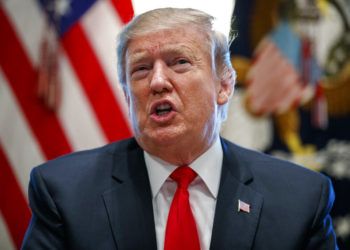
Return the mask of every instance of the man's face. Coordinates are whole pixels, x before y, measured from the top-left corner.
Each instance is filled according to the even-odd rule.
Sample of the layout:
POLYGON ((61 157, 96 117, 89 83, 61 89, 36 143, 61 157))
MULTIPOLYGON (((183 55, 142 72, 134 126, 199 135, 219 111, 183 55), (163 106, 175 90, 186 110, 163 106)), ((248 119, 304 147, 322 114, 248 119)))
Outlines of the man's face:
POLYGON ((223 100, 219 94, 222 90, 221 80, 217 76, 212 67, 211 49, 204 35, 192 28, 164 30, 137 37, 129 42, 126 57, 126 79, 130 91, 127 95, 130 116, 136 139, 144 149, 152 154, 157 155, 157 148, 170 146, 176 143, 187 146, 186 150, 209 145, 217 134, 219 125, 218 116, 218 104, 224 104, 227 100, 223 100))

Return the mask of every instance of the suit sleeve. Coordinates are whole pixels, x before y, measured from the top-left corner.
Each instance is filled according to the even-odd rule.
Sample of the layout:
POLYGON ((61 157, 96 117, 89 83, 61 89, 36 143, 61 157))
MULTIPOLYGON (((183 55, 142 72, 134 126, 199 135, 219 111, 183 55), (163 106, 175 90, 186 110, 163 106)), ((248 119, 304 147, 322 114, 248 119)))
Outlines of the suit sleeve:
POLYGON ((336 241, 336 236, 332 224, 332 220, 330 214, 331 208, 332 208, 335 197, 334 191, 331 182, 328 178, 324 178, 322 185, 318 207, 313 221, 309 239, 306 249, 310 249, 329 250, 338 249, 336 241))
POLYGON ((31 173, 29 188, 29 201, 32 212, 32 217, 23 241, 22 248, 23 250, 36 249, 67 249, 65 246, 65 239, 62 219, 58 211, 55 203, 50 194, 44 179, 43 178, 40 173, 40 168, 34 168, 31 173))

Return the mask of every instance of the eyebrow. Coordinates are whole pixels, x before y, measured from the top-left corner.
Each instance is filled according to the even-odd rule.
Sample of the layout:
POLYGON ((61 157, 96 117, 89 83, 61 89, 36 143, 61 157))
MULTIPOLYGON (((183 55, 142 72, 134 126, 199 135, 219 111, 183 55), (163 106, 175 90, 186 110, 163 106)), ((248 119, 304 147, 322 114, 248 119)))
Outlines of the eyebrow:
MULTIPOLYGON (((164 48, 160 48, 160 55, 184 55, 189 56, 189 57, 194 59, 196 58, 194 50, 188 46, 182 44, 178 44, 173 46, 169 45, 164 48)), ((144 49, 135 49, 129 57, 129 65, 133 65, 143 61, 144 60, 151 54, 148 50, 144 49)))

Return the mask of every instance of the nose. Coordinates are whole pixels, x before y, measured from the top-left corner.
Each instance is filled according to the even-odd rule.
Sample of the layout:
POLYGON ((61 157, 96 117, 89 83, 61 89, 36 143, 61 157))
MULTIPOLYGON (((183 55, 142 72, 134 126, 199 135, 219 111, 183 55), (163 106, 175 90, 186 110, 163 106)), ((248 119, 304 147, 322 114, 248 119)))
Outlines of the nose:
POLYGON ((173 87, 170 81, 169 81, 167 65, 163 62, 161 61, 157 61, 154 63, 153 70, 153 74, 151 75, 150 86, 151 89, 154 94, 160 94, 165 92, 169 92, 171 91, 173 87))

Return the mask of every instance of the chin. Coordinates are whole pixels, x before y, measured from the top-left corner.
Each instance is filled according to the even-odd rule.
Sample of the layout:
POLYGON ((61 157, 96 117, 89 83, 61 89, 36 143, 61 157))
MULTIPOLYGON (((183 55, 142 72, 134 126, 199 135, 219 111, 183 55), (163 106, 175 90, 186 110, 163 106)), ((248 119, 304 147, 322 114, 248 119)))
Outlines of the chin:
POLYGON ((143 144, 161 146, 165 147, 168 146, 173 146, 185 135, 185 131, 182 129, 176 128, 178 129, 172 128, 158 128, 158 129, 151 131, 148 133, 144 133, 142 137, 141 135, 140 138, 143 143, 143 144))
POLYGON ((176 141, 178 141, 180 136, 179 134, 169 133, 158 133, 151 138, 155 143, 155 144, 160 145, 167 146, 165 145, 170 145, 176 143, 176 141))

